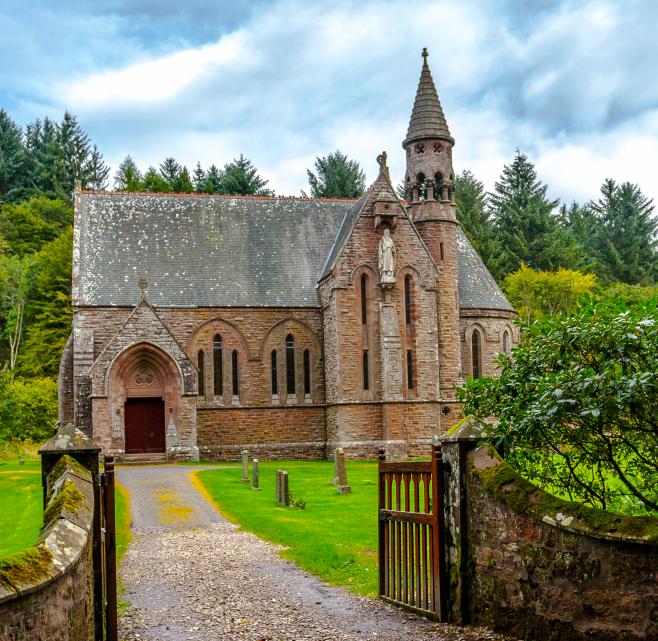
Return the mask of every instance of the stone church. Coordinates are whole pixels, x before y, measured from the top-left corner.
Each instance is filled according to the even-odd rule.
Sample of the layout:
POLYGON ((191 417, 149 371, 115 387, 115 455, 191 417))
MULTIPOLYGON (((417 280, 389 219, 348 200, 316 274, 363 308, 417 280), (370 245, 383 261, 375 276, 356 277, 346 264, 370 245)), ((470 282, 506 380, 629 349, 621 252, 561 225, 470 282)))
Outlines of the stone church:
POLYGON ((518 339, 514 310, 459 227, 455 211, 451 137, 424 52, 420 80, 403 148, 406 155, 406 198, 398 200, 382 153, 378 178, 359 200, 76 191, 73 260, 73 330, 60 364, 60 421, 71 421, 118 457, 233 459, 245 448, 263 458, 325 458, 340 446, 351 456, 373 457, 381 447, 393 458, 427 453, 433 436, 449 428, 461 416, 454 389, 468 376, 494 375, 493 359, 501 352, 508 352, 518 339))

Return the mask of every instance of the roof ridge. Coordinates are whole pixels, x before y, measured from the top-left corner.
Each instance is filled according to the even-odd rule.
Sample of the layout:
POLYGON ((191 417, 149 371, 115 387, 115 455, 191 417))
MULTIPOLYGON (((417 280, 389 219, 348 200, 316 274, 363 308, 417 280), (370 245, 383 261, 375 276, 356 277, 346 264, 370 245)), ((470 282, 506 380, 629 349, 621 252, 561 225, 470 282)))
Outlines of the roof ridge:
POLYGON ((314 197, 290 195, 256 195, 222 194, 190 193, 168 192, 151 192, 141 191, 133 192, 129 191, 107 190, 80 190, 80 194, 116 196, 133 196, 154 197, 158 196, 184 198, 210 198, 233 199, 258 200, 285 200, 304 201, 311 202, 315 201, 326 202, 336 202, 355 203, 359 199, 349 198, 314 197))

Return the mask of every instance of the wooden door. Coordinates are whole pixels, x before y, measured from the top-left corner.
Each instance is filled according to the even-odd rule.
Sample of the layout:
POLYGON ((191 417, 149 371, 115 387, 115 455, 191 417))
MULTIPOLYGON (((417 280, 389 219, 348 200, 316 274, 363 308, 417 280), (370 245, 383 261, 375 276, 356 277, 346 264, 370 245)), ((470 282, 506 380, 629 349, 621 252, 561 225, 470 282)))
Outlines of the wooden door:
POLYGON ((125 404, 125 454, 144 453, 165 453, 164 401, 160 398, 128 398, 125 404))

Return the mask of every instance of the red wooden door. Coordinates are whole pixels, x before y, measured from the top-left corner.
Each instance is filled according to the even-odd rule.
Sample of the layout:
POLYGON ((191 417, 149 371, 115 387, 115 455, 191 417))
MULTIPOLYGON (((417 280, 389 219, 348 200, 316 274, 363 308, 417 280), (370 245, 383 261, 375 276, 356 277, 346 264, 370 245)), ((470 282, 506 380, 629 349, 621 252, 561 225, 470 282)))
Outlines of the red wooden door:
POLYGON ((160 398, 128 398, 125 405, 125 454, 140 453, 161 453, 165 451, 164 401, 160 398))

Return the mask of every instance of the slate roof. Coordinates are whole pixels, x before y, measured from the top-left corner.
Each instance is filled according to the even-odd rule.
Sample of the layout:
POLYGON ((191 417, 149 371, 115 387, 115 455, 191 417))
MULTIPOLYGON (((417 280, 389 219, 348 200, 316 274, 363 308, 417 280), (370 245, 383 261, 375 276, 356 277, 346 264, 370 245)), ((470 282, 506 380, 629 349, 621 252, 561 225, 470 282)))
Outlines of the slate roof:
POLYGON ((140 300, 139 279, 148 281, 148 301, 155 306, 202 306, 317 307, 319 303, 315 287, 324 262, 350 201, 288 198, 214 197, 82 192, 79 197, 75 221, 79 228, 78 254, 79 277, 74 287, 74 305, 134 305, 140 300))
POLYGON ((447 139, 454 145, 454 140, 450 134, 445 116, 442 109, 432 76, 427 61, 427 51, 423 50, 423 64, 406 138, 403 143, 403 147, 417 140, 429 138, 447 139))
POLYGON ((459 300, 460 308, 465 309, 477 308, 515 311, 511 305, 460 227, 457 232, 459 283, 459 300))
MULTIPOLYGON (((75 305, 102 306, 135 306, 140 300, 139 279, 148 281, 148 300, 153 306, 246 307, 320 307, 315 284, 334 264, 368 196, 368 192, 357 201, 292 198, 267 198, 153 194, 131 194, 111 192, 81 192, 76 197, 76 227, 73 301, 75 305)), ((511 310, 511 306, 460 229, 458 237, 460 307, 511 310)))

